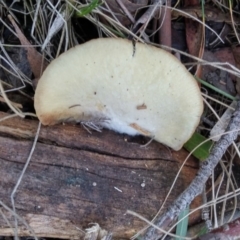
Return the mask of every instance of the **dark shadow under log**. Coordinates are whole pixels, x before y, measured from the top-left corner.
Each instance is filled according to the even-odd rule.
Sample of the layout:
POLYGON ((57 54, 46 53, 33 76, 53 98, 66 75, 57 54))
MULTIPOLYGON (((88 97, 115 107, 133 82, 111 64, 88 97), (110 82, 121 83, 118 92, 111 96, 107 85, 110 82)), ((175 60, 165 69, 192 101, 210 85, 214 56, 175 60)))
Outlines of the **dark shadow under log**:
MULTIPOLYGON (((37 236, 47 237, 81 239, 84 234, 78 229, 88 228, 90 223, 97 223, 104 229, 113 233, 115 238, 129 238, 146 225, 137 218, 126 214, 126 210, 132 210, 149 219, 154 217, 165 198, 182 163, 188 154, 184 149, 175 152, 155 141, 145 148, 139 146, 144 138, 138 137, 133 138, 128 136, 115 133, 104 129, 101 133, 92 131, 92 135, 80 126, 67 124, 48 127, 41 127, 39 138, 33 156, 16 194, 15 200, 17 213, 33 228, 37 236)), ((30 152, 38 123, 37 121, 17 118, 11 118, 0 123, 0 200, 11 208, 10 195, 19 177, 30 152)), ((197 172, 198 162, 191 157, 184 167, 170 196, 167 201, 166 207, 186 188, 197 172)), ((0 221, 0 235, 12 235, 13 231, 1 216, 0 221)), ((19 220, 19 235, 30 235, 27 229, 19 220)), ((2 208, 11 225, 13 226, 13 218, 9 212, 2 208)), ((199 212, 189 218, 193 224, 199 217, 199 212)), ((200 205, 198 198, 191 207, 196 207, 200 205)), ((7 116, 7 113, 0 113, 0 118, 7 116)))

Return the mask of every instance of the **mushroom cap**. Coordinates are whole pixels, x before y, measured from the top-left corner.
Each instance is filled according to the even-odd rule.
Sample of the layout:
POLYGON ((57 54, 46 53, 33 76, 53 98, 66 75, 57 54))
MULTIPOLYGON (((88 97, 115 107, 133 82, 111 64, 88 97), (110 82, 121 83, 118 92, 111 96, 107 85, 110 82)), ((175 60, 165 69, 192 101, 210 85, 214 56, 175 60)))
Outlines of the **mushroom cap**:
POLYGON ((100 38, 88 42, 70 49, 51 62, 43 74, 38 83, 35 94, 35 108, 37 116, 44 125, 52 125, 62 121, 76 121, 100 125, 106 128, 131 135, 141 134, 150 137, 178 151, 191 136, 199 123, 203 108, 203 102, 199 88, 194 78, 176 58, 166 51, 146 44, 136 43, 134 48, 132 41, 122 39, 100 38))

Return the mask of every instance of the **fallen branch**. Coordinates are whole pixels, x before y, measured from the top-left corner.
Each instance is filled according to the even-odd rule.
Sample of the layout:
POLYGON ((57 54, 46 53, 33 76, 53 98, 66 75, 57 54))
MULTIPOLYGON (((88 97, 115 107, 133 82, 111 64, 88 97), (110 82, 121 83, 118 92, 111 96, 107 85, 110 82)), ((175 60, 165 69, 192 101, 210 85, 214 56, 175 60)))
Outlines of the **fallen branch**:
MULTIPOLYGON (((164 214, 157 219, 154 223, 157 226, 163 229, 169 228, 170 226, 178 216, 180 212, 184 210, 193 200, 197 196, 202 193, 204 187, 206 182, 214 169, 219 162, 229 146, 235 141, 239 133, 240 129, 240 100, 238 100, 236 109, 231 119, 224 135, 220 139, 213 147, 209 156, 202 164, 196 176, 192 182, 189 186, 173 203, 164 214)), ((144 240, 155 240, 160 238, 162 234, 156 229, 151 226, 147 231, 143 237, 144 240)))
MULTIPOLYGON (((128 208, 149 218, 158 210, 159 202, 165 201, 165 194, 171 186, 180 166, 188 154, 183 148, 177 152, 171 151, 164 146, 154 141, 149 145, 148 149, 139 147, 142 142, 142 138, 132 138, 104 129, 103 133, 93 131, 91 135, 82 127, 71 124, 59 125, 46 127, 42 126, 39 135, 39 139, 26 172, 14 197, 18 223, 18 236, 29 236, 29 228, 26 228, 25 222, 32 228, 37 237, 64 239, 84 239, 84 234, 81 230, 89 227, 89 223, 97 223, 103 228, 113 233, 115 239, 129 239, 135 231, 142 229, 145 223, 137 219, 133 220, 126 213, 128 208)), ((2 202, 10 206, 11 193, 18 180, 31 149, 38 125, 38 121, 34 120, 21 118, 0 112, 0 119, 6 119, 0 123, 0 207, 2 202)), ((167 207, 184 190, 184 186, 188 186, 197 173, 197 165, 192 156, 184 167, 174 192, 166 202, 167 207)), ((13 236, 14 220, 14 214, 3 207, 0 210, 0 236, 13 236), (2 210, 5 218, 1 214, 2 210)), ((201 214, 197 212, 189 218, 190 224, 194 224, 201 214)), ((200 205, 201 201, 196 201, 192 206, 197 209, 200 205)))

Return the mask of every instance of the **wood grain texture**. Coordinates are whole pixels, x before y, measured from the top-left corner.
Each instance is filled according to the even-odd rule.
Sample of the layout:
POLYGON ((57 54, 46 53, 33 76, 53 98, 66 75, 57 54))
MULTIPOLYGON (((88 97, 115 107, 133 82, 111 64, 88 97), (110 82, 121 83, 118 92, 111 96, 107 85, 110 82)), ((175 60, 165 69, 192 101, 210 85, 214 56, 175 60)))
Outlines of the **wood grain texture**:
MULTIPOLYGON (((50 127, 41 127, 39 139, 30 163, 16 195, 16 212, 27 221, 33 228, 38 236, 79 239, 83 237, 83 233, 77 229, 86 229, 90 223, 98 223, 102 228, 112 232, 115 238, 129 238, 144 226, 144 223, 134 217, 125 214, 128 209, 136 212, 150 219, 157 213, 176 175, 181 164, 188 154, 185 150, 175 152, 156 142, 152 142, 149 146, 142 148, 139 143, 143 143, 146 139, 139 137, 133 138, 125 135, 121 135, 104 129, 102 133, 93 131, 91 135, 80 126, 72 125, 58 125, 50 127)), ((10 195, 19 177, 30 151, 37 127, 38 121, 15 118, 0 122, 0 199, 11 208, 10 195)), ((197 162, 191 157, 183 169, 166 206, 176 198, 187 186, 195 175, 198 167, 197 162)), ((4 219, 0 217, 0 235, 13 235, 12 231, 4 219)), ((19 221, 19 235, 29 235, 25 228, 19 221)), ((11 224, 13 219, 8 211, 4 211, 11 224)), ((191 217, 191 222, 195 221, 200 217, 198 213, 191 217)), ((200 203, 198 198, 191 207, 197 207, 200 203)), ((4 117, 7 113, 0 113, 0 118, 4 117)))

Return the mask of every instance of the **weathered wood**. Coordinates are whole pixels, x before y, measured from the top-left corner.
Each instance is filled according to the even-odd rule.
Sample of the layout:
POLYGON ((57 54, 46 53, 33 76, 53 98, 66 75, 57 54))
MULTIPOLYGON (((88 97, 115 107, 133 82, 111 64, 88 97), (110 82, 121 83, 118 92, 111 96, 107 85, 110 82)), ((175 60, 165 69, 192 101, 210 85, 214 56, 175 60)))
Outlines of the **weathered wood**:
MULTIPOLYGON (((102 228, 112 232, 115 237, 128 238, 146 225, 136 218, 125 214, 128 209, 137 212, 150 220, 157 213, 176 175, 181 164, 188 154, 185 150, 175 152, 157 142, 153 142, 145 148, 139 147, 144 138, 139 137, 135 138, 115 133, 104 129, 102 133, 93 131, 91 135, 80 126, 68 124, 41 128, 40 136, 30 163, 16 195, 16 211, 35 231, 38 236, 64 238, 80 238, 84 235, 79 229, 88 228, 90 223, 98 223, 102 228)), ((0 122, 0 199, 11 208, 10 195, 19 177, 32 146, 32 141, 35 135, 38 121, 15 118, 0 122)), ((181 193, 193 178, 198 168, 197 160, 190 158, 180 175, 172 193, 167 202, 166 206, 181 193)), ((13 232, 4 219, 0 217, 0 235, 12 235, 13 232)), ((19 235, 25 235, 30 234, 19 220, 19 235)), ((10 213, 4 210, 11 224, 13 223, 10 213)), ((200 215, 196 214, 191 217, 191 222, 195 221, 200 215)), ((192 207, 199 207, 199 201, 195 201, 192 207)), ((0 118, 5 117, 6 113, 0 113, 0 118)))

